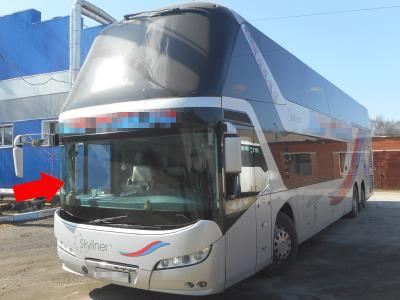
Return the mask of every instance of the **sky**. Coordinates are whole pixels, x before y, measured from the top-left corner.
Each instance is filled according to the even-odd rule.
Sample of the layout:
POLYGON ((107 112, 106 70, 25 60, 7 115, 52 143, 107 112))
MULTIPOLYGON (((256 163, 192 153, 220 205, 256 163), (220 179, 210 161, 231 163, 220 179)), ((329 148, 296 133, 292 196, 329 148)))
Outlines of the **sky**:
MULTIPOLYGON (((359 102, 368 108, 371 119, 380 116, 390 120, 400 120, 400 0, 301 0, 254 0, 250 1, 238 0, 219 0, 218 2, 233 9, 254 25, 268 36, 281 45, 359 102), (290 17, 294 16, 370 8, 388 7, 392 8, 325 15, 319 15, 304 17, 290 17), (256 20, 260 19, 290 16, 283 19, 256 20)), ((0 0, 0 16, 31 8, 42 11, 42 20, 69 15, 73 0, 0 0)), ((117 19, 122 19, 125 14, 155 9, 172 4, 187 1, 153 0, 90 0, 93 4, 97 5, 117 19)), ((84 22, 90 25, 96 25, 93 21, 84 22)))

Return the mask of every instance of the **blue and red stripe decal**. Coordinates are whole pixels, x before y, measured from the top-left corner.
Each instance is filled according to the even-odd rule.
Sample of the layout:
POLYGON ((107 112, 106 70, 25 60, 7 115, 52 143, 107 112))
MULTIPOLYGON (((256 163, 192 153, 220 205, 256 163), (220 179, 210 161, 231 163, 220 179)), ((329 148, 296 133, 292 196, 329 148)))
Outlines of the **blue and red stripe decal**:
POLYGON ((169 243, 160 241, 155 241, 147 245, 141 249, 134 252, 128 252, 120 251, 120 254, 124 256, 131 257, 138 257, 147 255, 153 252, 162 247, 170 245, 169 243))

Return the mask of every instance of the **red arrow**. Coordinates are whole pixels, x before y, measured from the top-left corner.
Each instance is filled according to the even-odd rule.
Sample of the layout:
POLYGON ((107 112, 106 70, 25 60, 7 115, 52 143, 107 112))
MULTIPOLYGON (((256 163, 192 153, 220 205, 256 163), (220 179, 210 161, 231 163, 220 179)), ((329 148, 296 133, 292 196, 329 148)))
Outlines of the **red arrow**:
POLYGON ((15 201, 18 202, 34 199, 40 197, 46 197, 46 202, 50 202, 50 201, 61 187, 64 185, 64 182, 54 177, 48 175, 40 171, 40 180, 30 182, 16 185, 13 187, 14 193, 15 201))

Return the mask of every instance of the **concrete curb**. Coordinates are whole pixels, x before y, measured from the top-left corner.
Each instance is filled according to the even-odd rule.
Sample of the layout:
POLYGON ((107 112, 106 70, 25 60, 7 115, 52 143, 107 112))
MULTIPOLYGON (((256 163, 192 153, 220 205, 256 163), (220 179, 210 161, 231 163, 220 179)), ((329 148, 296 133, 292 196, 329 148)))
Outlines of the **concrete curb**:
POLYGON ((25 222, 24 221, 34 220, 53 216, 55 212, 58 208, 52 208, 48 209, 37 211, 23 213, 15 215, 11 215, 0 217, 0 223, 25 222))

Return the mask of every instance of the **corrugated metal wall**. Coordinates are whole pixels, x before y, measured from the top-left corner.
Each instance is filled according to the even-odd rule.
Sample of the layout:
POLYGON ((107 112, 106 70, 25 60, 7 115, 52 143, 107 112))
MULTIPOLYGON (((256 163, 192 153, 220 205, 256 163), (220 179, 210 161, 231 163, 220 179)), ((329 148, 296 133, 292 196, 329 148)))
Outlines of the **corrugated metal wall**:
POLYGON ((63 104, 68 93, 58 93, 56 94, 40 95, 31 97, 0 101, 0 117, 1 123, 6 123, 24 120, 42 119, 51 118, 58 118, 60 112, 63 104))

